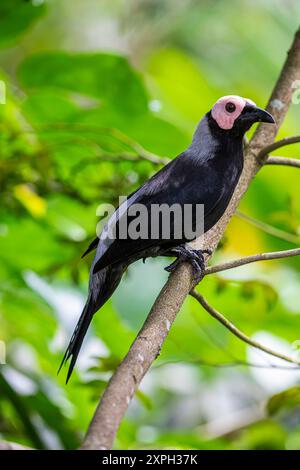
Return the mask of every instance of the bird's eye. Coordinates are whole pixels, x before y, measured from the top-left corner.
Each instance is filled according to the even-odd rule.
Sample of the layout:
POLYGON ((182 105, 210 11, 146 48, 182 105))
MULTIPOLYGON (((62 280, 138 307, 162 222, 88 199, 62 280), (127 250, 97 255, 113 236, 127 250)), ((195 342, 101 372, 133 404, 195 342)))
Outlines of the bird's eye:
POLYGON ((226 102, 225 108, 227 112, 232 113, 236 110, 236 107, 234 103, 232 102, 228 102, 227 104, 226 102))

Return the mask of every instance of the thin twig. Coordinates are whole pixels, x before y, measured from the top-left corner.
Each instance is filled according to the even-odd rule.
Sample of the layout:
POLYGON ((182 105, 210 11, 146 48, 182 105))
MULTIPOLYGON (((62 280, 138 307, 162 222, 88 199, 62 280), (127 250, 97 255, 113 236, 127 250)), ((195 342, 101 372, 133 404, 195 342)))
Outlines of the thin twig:
MULTIPOLYGON (((76 143, 87 145, 93 149, 95 154, 93 158, 80 161, 75 167, 80 169, 80 165, 95 164, 99 163, 102 161, 109 161, 115 163, 124 161, 132 161, 136 162, 143 161, 147 161, 156 165, 164 165, 172 161, 167 157, 161 157, 144 149, 142 146, 119 131, 115 129, 113 129, 77 124, 60 123, 44 126, 41 127, 45 130, 49 129, 60 130, 71 129, 80 130, 82 129, 86 131, 95 132, 100 129, 103 133, 107 133, 113 136, 118 140, 127 145, 134 153, 124 152, 113 153, 105 152, 101 146, 93 140, 82 136, 78 136, 52 143, 51 145, 47 144, 47 149, 49 149, 76 143)), ((34 131, 26 129, 26 131, 31 133, 34 131)))
POLYGON ((280 165, 293 167, 298 168, 300 168, 300 159, 291 158, 285 157, 275 156, 271 156, 266 160, 265 165, 280 165))
POLYGON ((270 252, 258 254, 253 255, 230 261, 224 263, 209 267, 205 269, 205 275, 211 274, 231 269, 248 264, 259 261, 279 259, 296 256, 300 256, 300 248, 295 249, 287 250, 282 251, 270 252))
POLYGON ((272 143, 264 147, 258 154, 257 158, 260 160, 264 159, 264 157, 275 150, 276 150, 285 146, 286 146, 300 142, 300 137, 298 134, 297 136, 287 137, 272 143))
POLYGON ((230 361, 226 362, 214 362, 208 361, 202 358, 197 358, 192 354, 188 351, 185 350, 185 344, 180 344, 172 338, 172 342, 177 346, 177 349, 181 351, 186 357, 181 360, 176 359, 172 360, 167 360, 154 365, 153 364, 153 368, 159 368, 169 364, 175 364, 179 362, 183 363, 188 364, 219 368, 225 368, 236 367, 240 366, 247 367, 267 369, 276 369, 299 370, 299 366, 290 366, 273 364, 268 362, 268 364, 259 364, 243 360, 238 358, 234 356, 231 351, 226 349, 223 345, 221 345, 218 339, 215 335, 212 335, 210 331, 202 325, 199 321, 199 316, 198 312, 195 312, 195 318, 200 326, 202 330, 211 342, 213 346, 219 349, 231 359, 230 361))
POLYGON ((255 341, 250 338, 240 330, 231 322, 224 316, 210 305, 207 302, 204 297, 194 290, 190 291, 190 295, 196 299, 208 313, 222 324, 226 328, 237 337, 249 345, 268 354, 283 360, 287 362, 295 364, 300 365, 300 360, 295 359, 293 358, 277 352, 255 341))
POLYGON ((268 234, 285 241, 298 245, 300 244, 300 237, 296 235, 273 226, 267 223, 254 218, 239 211, 236 211, 235 215, 240 218, 244 220, 261 230, 268 234))
POLYGON ((185 360, 187 359, 179 360, 170 360, 156 364, 153 369, 161 368, 165 366, 181 363, 186 364, 197 365, 205 367, 218 368, 226 368, 243 367, 247 367, 261 369, 271 369, 299 371, 300 367, 295 365, 296 366, 290 366, 271 364, 261 364, 249 362, 250 361, 237 360, 230 362, 211 362, 200 358, 196 358, 193 360, 185 360))
MULTIPOLYGON (((45 132, 50 131, 55 131, 59 130, 68 131, 78 131, 94 133, 105 135, 109 135, 131 149, 143 159, 157 163, 158 160, 165 164, 171 160, 166 157, 161 157, 147 150, 142 146, 134 140, 119 130, 115 128, 104 127, 100 126, 80 123, 73 123, 61 122, 61 123, 38 125, 37 128, 45 132)), ((28 128, 24 131, 31 133, 33 129, 28 128)))
POLYGON ((104 162, 117 163, 121 163, 125 161, 140 163, 139 162, 147 161, 153 164, 162 166, 167 162, 158 156, 156 160, 155 158, 148 156, 148 157, 140 155, 136 155, 129 153, 124 152, 117 154, 106 153, 102 152, 104 153, 99 153, 90 158, 79 161, 76 165, 73 166, 72 171, 74 175, 79 172, 87 166, 90 165, 96 165, 100 164, 104 162))

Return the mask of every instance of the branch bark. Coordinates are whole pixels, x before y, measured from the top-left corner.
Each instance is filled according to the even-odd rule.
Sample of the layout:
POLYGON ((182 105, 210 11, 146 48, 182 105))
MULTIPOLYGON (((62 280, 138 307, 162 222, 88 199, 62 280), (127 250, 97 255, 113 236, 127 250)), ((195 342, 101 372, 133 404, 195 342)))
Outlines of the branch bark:
POLYGON ((299 256, 300 254, 300 248, 295 249, 280 251, 264 253, 249 256, 224 263, 206 268, 205 271, 205 275, 212 274, 231 269, 251 263, 265 260, 269 260, 280 259, 288 257, 299 256))
POLYGON ((293 167, 298 168, 300 168, 300 159, 290 158, 286 157, 274 156, 270 156, 265 163, 267 165, 280 165, 293 167))
POLYGON ((258 155, 258 159, 259 159, 263 158, 269 154, 273 151, 283 147, 286 146, 300 142, 300 136, 298 135, 296 136, 288 137, 277 141, 265 146, 259 153, 258 155))
MULTIPOLYGON (((178 313, 185 299, 193 287, 193 279, 191 267, 186 264, 182 264, 170 276, 166 284, 161 291, 152 308, 149 315, 127 354, 116 370, 109 383, 96 410, 81 449, 111 449, 121 421, 133 396, 145 374, 159 353, 170 328, 178 313)), ((275 126, 262 125, 258 127, 245 152, 245 163, 243 172, 235 192, 225 213, 218 223, 203 237, 196 242, 193 246, 215 249, 223 235, 228 223, 252 180, 264 163, 257 159, 259 153, 267 145, 272 143, 287 112, 291 102, 293 82, 298 78, 300 70, 300 30, 298 30, 267 106, 267 110, 274 115, 277 125, 275 126)))

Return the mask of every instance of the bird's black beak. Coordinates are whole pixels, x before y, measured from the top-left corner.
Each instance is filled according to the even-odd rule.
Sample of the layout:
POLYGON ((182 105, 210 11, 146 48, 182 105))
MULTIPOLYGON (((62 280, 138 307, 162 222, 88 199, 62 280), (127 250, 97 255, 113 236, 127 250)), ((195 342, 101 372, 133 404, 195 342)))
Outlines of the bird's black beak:
POLYGON ((242 112, 240 117, 243 121, 247 121, 252 124, 256 122, 272 123, 274 125, 275 121, 273 117, 270 113, 263 109, 255 106, 252 106, 246 105, 242 112))
POLYGON ((265 110, 261 108, 257 107, 254 107, 254 109, 252 112, 252 116, 256 117, 255 118, 255 122, 259 122, 270 123, 275 124, 275 120, 271 114, 265 110))

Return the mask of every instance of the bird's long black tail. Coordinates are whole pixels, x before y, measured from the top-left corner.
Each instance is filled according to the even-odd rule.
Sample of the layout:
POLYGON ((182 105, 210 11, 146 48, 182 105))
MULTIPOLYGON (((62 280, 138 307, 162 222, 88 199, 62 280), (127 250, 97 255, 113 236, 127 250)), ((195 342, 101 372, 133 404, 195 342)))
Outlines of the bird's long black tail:
POLYGON ((71 360, 66 379, 66 383, 68 383, 77 359, 81 346, 89 326, 93 317, 94 312, 95 312, 93 303, 92 305, 89 295, 89 297, 76 326, 61 363, 58 372, 59 373, 63 365, 71 358, 71 360))
POLYGON ((120 265, 112 265, 114 266, 109 266, 91 275, 89 295, 86 303, 72 336, 58 371, 58 374, 64 364, 71 358, 70 364, 67 375, 66 382, 67 383, 71 375, 85 336, 94 314, 110 297, 118 285, 122 277, 124 270, 124 266, 120 265))

